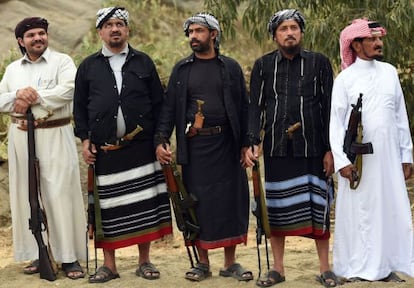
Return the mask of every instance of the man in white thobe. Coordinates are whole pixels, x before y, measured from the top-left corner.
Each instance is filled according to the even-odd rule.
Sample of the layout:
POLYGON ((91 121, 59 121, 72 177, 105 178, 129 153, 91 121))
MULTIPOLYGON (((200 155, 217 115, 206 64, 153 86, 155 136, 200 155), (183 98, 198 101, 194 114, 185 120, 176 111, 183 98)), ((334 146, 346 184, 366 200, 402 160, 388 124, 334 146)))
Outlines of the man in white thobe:
MULTIPOLYGON (((0 83, 0 112, 8 112, 12 116, 8 136, 9 178, 9 188, 12 220, 14 256, 16 261, 34 260, 38 258, 38 248, 34 237, 29 229, 30 210, 28 192, 28 150, 25 114, 30 106, 38 125, 35 130, 35 144, 40 173, 40 189, 47 218, 49 233, 50 247, 55 260, 62 265, 62 269, 68 278, 75 279, 85 276, 78 261, 86 259, 86 224, 84 206, 80 183, 79 163, 71 119, 76 67, 68 55, 53 51, 48 48, 47 20, 39 17, 29 17, 18 23, 15 30, 15 35, 24 56, 8 65, 0 83)), ((34 261, 23 270, 27 275, 39 272, 38 261, 34 261)), ((43 237, 46 244, 47 238, 43 237)))
POLYGON ((404 281, 394 272, 399 272, 414 277, 414 250, 412 218, 407 189, 404 180, 410 177, 412 172, 412 142, 404 98, 396 69, 390 64, 378 61, 382 58, 383 37, 387 31, 377 23, 362 19, 356 19, 342 31, 340 36, 342 71, 335 80, 332 95, 330 134, 331 147, 334 158, 335 171, 339 171, 333 254, 333 267, 336 274, 354 281, 387 281, 400 282, 404 281), (362 171, 357 172, 357 168, 347 157, 343 150, 344 138, 352 108, 362 92, 362 107, 363 143, 372 143, 374 153, 362 155, 362 171), (360 173, 360 183, 356 189, 350 189, 350 183, 355 173, 360 173))

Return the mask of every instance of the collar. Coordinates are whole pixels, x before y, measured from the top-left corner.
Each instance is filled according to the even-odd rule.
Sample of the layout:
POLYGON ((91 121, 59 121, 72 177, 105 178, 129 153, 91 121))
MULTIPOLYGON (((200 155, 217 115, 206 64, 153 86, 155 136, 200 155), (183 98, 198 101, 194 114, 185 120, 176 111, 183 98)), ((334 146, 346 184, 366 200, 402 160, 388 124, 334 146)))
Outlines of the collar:
MULTIPOLYGON (((301 48, 299 53, 295 55, 293 59, 297 57, 305 58, 305 60, 308 56, 308 53, 306 53, 307 51, 302 48, 301 48)), ((279 63, 284 59, 289 59, 285 57, 284 57, 280 50, 279 49, 275 51, 275 52, 277 59, 278 63, 279 63)))
POLYGON ((129 45, 126 45, 124 49, 119 53, 114 53, 110 50, 108 49, 106 45, 103 45, 101 52, 103 56, 107 57, 111 57, 115 55, 127 55, 129 51, 129 45))
POLYGON ((49 48, 46 48, 46 49, 40 57, 34 61, 30 60, 26 52, 22 58, 21 59, 21 63, 23 64, 32 63, 39 63, 43 61, 48 62, 50 58, 51 52, 49 48))
POLYGON ((357 67, 366 69, 375 68, 377 61, 378 60, 365 60, 358 57, 356 57, 356 60, 351 65, 355 64, 357 67))

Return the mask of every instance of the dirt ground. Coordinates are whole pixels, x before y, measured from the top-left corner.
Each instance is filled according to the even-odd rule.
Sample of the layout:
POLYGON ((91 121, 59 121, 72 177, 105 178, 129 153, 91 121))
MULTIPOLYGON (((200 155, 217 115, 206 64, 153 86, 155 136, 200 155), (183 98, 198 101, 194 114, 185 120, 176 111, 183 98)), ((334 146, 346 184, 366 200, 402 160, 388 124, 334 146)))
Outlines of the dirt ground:
MULTIPOLYGON (((212 250, 210 254, 211 268, 213 273, 212 277, 199 283, 189 281, 184 278, 184 274, 190 266, 180 233, 176 233, 173 237, 154 243, 152 247, 151 260, 161 272, 161 279, 152 281, 143 279, 134 275, 137 264, 137 247, 124 248, 117 251, 117 265, 121 278, 105 283, 102 287, 158 287, 169 288, 202 287, 206 288, 229 287, 256 287, 255 281, 246 282, 239 282, 235 279, 219 277, 218 273, 223 263, 223 254, 221 249, 212 250)), ((305 288, 322 287, 315 279, 319 268, 315 248, 312 240, 299 237, 287 238, 285 257, 286 281, 276 287, 295 288, 305 288)), ((0 228, 0 254, 2 258, 0 265, 0 287, 34 287, 91 287, 86 278, 77 280, 68 280, 61 271, 56 281, 51 282, 39 279, 39 275, 24 275, 21 270, 25 263, 14 263, 12 252, 11 228, 0 228)), ((256 280, 258 273, 258 263, 253 218, 251 218, 248 244, 237 249, 237 261, 253 272, 256 280)), ((383 283, 379 282, 365 283, 348 283, 344 286, 351 288, 364 287, 382 287, 393 288, 414 287, 414 278, 401 276, 408 281, 404 283, 383 283)), ((260 247, 263 274, 266 270, 265 246, 263 243, 260 247)), ((89 264, 91 274, 94 269, 94 250, 91 242, 89 252, 92 259, 89 264)), ((102 255, 98 251, 98 265, 102 264, 102 255)), ((81 266, 86 266, 84 261, 81 266)))
MULTIPOLYGON (((108 282, 103 285, 94 284, 103 287, 158 287, 169 288, 202 287, 207 288, 226 287, 256 287, 255 282, 258 276, 258 262, 255 232, 255 218, 251 214, 247 245, 239 246, 237 250, 237 261, 254 273, 255 281, 239 282, 232 278, 219 277, 218 273, 223 264, 223 249, 210 250, 211 269, 213 273, 212 277, 199 283, 186 280, 183 276, 190 266, 190 264, 180 232, 175 228, 173 236, 153 244, 151 250, 151 260, 161 272, 161 279, 151 281, 135 276, 135 270, 137 266, 138 257, 137 247, 130 247, 117 250, 117 265, 121 278, 108 282)), ((21 270, 27 263, 17 263, 13 261, 12 242, 12 231, 10 222, 0 221, 0 288, 41 287, 90 287, 94 285, 88 283, 87 278, 76 280, 71 280, 65 277, 63 273, 59 272, 57 280, 52 282, 39 279, 39 274, 33 275, 24 275, 21 270)), ((314 243, 311 239, 299 237, 288 237, 286 241, 285 264, 286 282, 277 285, 276 287, 293 288, 305 288, 322 287, 315 279, 319 270, 319 266, 314 243)), ((407 281, 406 283, 384 283, 380 282, 364 283, 346 283, 344 287, 355 288, 369 287, 373 288, 382 287, 393 288, 414 287, 414 279, 403 275, 399 275, 407 281)), ((267 271, 265 247, 263 242, 259 247, 262 265, 262 275, 267 271)), ((89 242, 89 260, 90 273, 94 273, 94 252, 93 243, 89 242)), ((86 165, 81 163, 82 184, 86 192, 86 165)), ((408 182, 411 203, 414 203, 413 180, 408 182)), ((102 254, 98 250, 98 267, 102 264, 102 254)), ((269 254, 270 264, 272 264, 271 252, 269 243, 269 254)), ((0 170, 0 174, 4 174, 4 163, 0 170)), ((81 262, 82 267, 86 267, 86 262, 81 262)), ((0 202, 6 202, 3 195, 0 202)), ((332 219, 332 225, 334 230, 334 219, 332 219)), ((0 175, 3 179, 8 177, 0 175)))

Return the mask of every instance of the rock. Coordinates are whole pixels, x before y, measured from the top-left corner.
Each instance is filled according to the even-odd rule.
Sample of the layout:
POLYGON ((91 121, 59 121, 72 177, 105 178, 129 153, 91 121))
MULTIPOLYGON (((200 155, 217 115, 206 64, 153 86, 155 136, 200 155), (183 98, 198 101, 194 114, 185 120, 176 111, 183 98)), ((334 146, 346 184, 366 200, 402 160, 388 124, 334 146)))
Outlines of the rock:
POLYGON ((38 16, 46 18, 49 23, 49 43, 50 47, 62 52, 70 54, 79 46, 85 34, 93 27, 96 13, 101 6, 101 1, 91 0, 74 0, 70 1, 64 0, 46 0, 38 1, 34 0, 14 1, 0 0, 0 32, 3 37, 0 43, 0 61, 3 61, 9 54, 9 50, 14 49, 19 51, 14 34, 14 28, 19 21, 26 17, 38 16))
MULTIPOLYGON (((0 43, 0 61, 4 61, 9 54, 10 49, 19 52, 14 33, 14 28, 18 22, 27 17, 38 16, 46 18, 49 23, 49 46, 59 51, 70 54, 78 48, 83 38, 94 26, 96 13, 101 6, 101 1, 93 0, 74 0, 70 1, 64 0, 44 0, 40 1, 32 0, 20 1, 0 0, 0 32, 3 37, 0 43)), ((2 163, 0 167, 0 227, 8 227, 11 223, 10 206, 8 188, 8 168, 7 163, 2 163)))

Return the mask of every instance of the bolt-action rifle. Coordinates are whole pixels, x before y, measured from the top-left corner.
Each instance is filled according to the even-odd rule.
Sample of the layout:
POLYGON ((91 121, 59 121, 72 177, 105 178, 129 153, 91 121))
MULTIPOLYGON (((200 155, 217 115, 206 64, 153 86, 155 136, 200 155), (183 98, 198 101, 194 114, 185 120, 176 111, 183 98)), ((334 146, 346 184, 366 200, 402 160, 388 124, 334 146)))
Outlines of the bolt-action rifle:
POLYGON ((347 129, 344 140, 343 151, 346 153, 347 157, 355 167, 356 167, 357 171, 352 173, 352 181, 350 181, 350 189, 356 189, 359 185, 362 174, 362 154, 373 154, 373 148, 372 143, 362 143, 363 136, 362 113, 362 98, 363 94, 361 92, 356 104, 350 105, 353 107, 350 116, 347 129))
POLYGON ((40 178, 39 161, 36 155, 35 144, 35 128, 34 117, 30 107, 27 111, 27 123, 28 145, 28 159, 29 193, 30 214, 29 227, 33 234, 37 243, 39 251, 39 268, 40 278, 52 281, 56 280, 57 270, 57 265, 51 252, 49 243, 45 244, 43 239, 42 232, 46 232, 48 236, 48 230, 47 219, 44 207, 42 207, 41 203, 40 178))
POLYGON ((268 217, 265 197, 260 173, 259 160, 256 160, 252 169, 253 190, 255 205, 252 205, 252 212, 256 219, 256 241, 258 261, 259 271, 258 279, 261 275, 261 258, 259 246, 262 244, 262 238, 264 235, 266 253, 267 267, 268 271, 270 268, 269 263, 268 248, 267 239, 270 238, 270 227, 268 217))
MULTIPOLYGON (((97 213, 100 220, 100 215, 99 200, 96 189, 95 164, 89 164, 88 168, 87 189, 88 194, 87 219, 87 239, 86 254, 87 259, 86 260, 87 274, 91 275, 89 267, 89 240, 96 240, 97 237, 97 227, 96 217, 97 213)), ((97 249, 95 244, 94 247, 94 255, 95 273, 97 269, 97 249)), ((91 133, 90 130, 88 134, 89 142, 89 150, 92 151, 91 133)), ((99 236, 103 236, 103 232, 98 232, 99 236)), ((99 221, 98 226, 101 225, 99 221)), ((98 229, 100 231, 103 229, 98 229)))
MULTIPOLYGON (((191 267, 194 267, 193 255, 197 264, 199 259, 195 245, 195 241, 198 236, 200 229, 196 217, 195 208, 197 201, 194 195, 188 194, 182 181, 180 173, 175 162, 169 162, 171 163, 162 165, 163 172, 166 180, 168 193, 170 197, 177 226, 182 233, 191 265, 191 267), (193 247, 191 251, 189 246, 193 247)), ((164 148, 167 147, 163 143, 164 148)))

